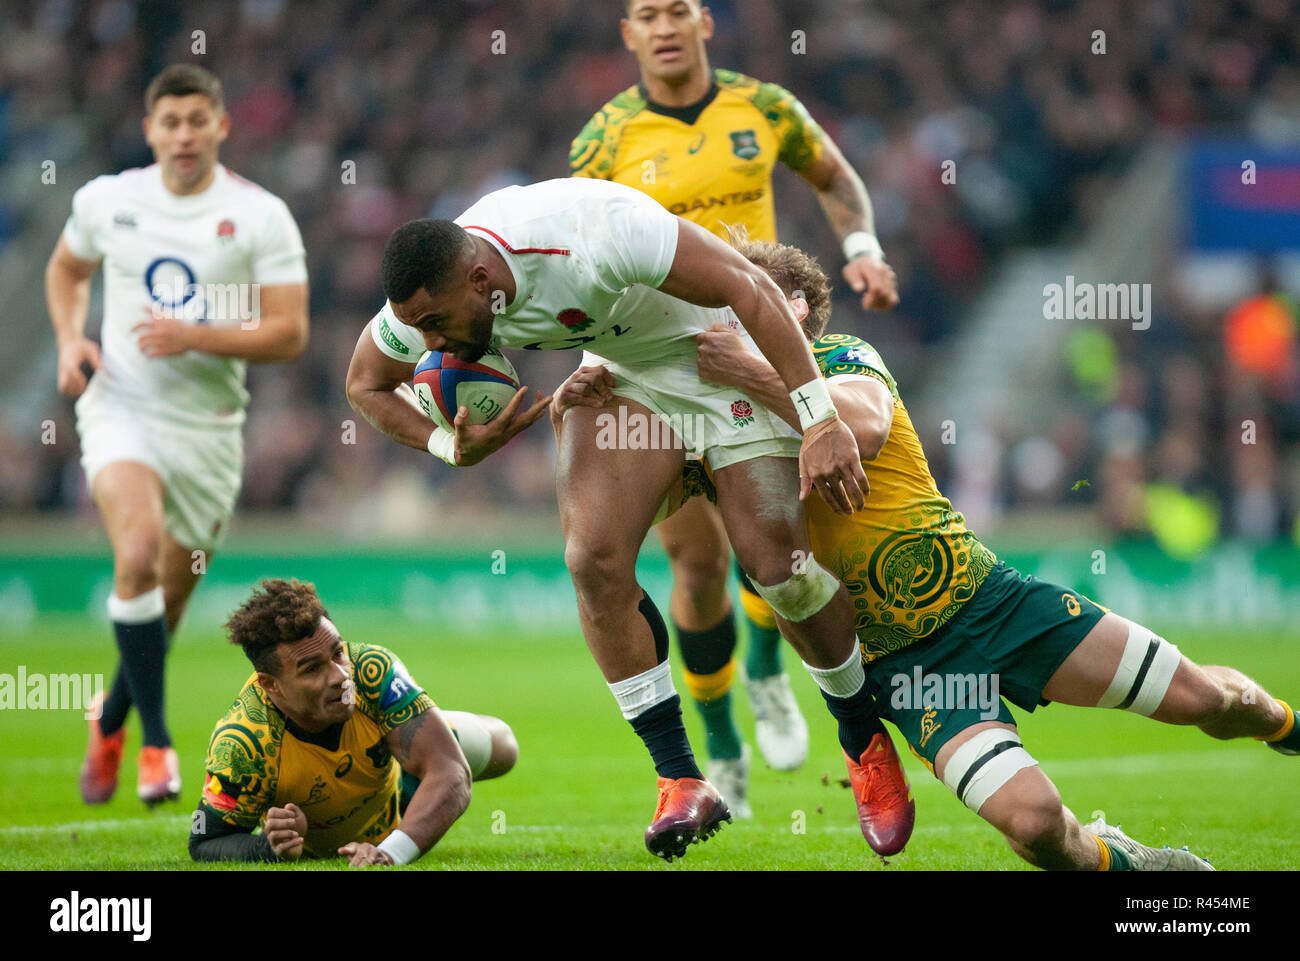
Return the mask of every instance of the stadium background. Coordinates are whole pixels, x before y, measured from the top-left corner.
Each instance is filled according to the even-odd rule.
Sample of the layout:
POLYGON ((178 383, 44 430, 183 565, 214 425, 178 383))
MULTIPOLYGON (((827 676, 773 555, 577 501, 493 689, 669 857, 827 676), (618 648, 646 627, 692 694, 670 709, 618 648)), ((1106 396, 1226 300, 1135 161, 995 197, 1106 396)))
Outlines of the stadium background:
MULTIPOLYGON (((837 284, 833 328, 870 339, 896 375, 941 487, 995 551, 1024 569, 1075 587, 1185 643, 1189 655, 1240 664, 1269 686, 1300 680, 1295 651, 1300 594, 1300 386, 1293 293, 1300 285, 1300 15, 1294 2, 876 2, 727 0, 710 5, 718 26, 710 61, 788 86, 835 139, 870 189, 880 239, 900 279, 901 306, 887 314, 861 312, 839 277, 840 254, 811 192, 783 169, 775 182, 781 238, 817 254, 837 284), (1151 284, 1149 329, 1130 316, 1093 319, 1051 317, 1044 286, 1075 283, 1151 284)), ((244 492, 225 549, 213 559, 177 640, 168 698, 183 713, 187 810, 207 730, 248 669, 220 640, 219 623, 255 577, 287 573, 316 580, 341 625, 396 647, 440 703, 510 716, 533 704, 537 722, 523 725, 545 764, 564 758, 572 712, 603 723, 631 785, 646 774, 582 646, 561 551, 553 491, 553 440, 541 424, 475 470, 456 471, 385 441, 347 407, 342 381, 356 336, 381 302, 378 262, 388 232, 411 216, 454 216, 489 189, 566 175, 569 142, 594 110, 637 77, 617 34, 622 4, 469 2, 319 3, 18 0, 0 10, 0 294, 7 337, 0 365, 0 669, 109 671, 112 654, 103 606, 111 576, 107 540, 84 490, 71 404, 54 391, 54 349, 39 278, 78 187, 95 175, 152 162, 139 130, 144 84, 167 62, 198 61, 222 78, 233 128, 221 161, 286 199, 304 234, 311 280, 311 346, 296 364, 251 367, 244 492)), ((82 721, 67 712, 0 715, 0 831, 89 817, 67 799, 81 749, 82 721)), ((1189 735, 1090 719, 1137 752, 1202 749, 1189 735)), ((514 355, 524 382, 549 391, 573 368, 574 355, 514 355)), ((663 605, 667 568, 653 537, 643 553, 644 582, 663 605)), ((974 824, 951 800, 924 789, 955 823, 974 824)), ((121 818, 137 813, 129 796, 109 806, 121 818)), ((795 679, 811 717, 816 693, 795 679)), ((1300 865, 1294 842, 1278 856, 1300 865)))

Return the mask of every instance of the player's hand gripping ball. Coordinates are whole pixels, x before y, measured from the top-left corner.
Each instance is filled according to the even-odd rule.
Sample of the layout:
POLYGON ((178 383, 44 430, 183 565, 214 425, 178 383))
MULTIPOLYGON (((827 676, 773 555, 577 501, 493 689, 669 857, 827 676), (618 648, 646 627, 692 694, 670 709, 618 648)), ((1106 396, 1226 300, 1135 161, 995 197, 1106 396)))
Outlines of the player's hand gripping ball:
POLYGON ((459 407, 468 407, 470 425, 488 424, 502 411, 520 388, 519 378, 511 362, 500 351, 486 352, 479 361, 472 363, 460 360, 452 354, 436 351, 427 351, 418 363, 414 377, 414 390, 420 407, 434 422, 447 431, 456 432, 453 424, 459 407))

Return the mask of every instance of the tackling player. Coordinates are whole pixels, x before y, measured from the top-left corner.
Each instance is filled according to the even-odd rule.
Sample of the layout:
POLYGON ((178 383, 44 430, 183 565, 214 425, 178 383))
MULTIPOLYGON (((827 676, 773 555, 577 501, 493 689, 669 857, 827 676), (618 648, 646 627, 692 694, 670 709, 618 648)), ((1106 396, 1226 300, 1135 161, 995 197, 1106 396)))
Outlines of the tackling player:
MULTIPOLYGON (((1300 731, 1291 708, 1232 667, 1196 665, 1163 638, 1068 589, 1017 574, 979 541, 937 489, 896 384, 874 348, 853 336, 821 334, 827 318, 795 299, 795 309, 845 421, 855 433, 873 487, 866 509, 848 517, 834 514, 814 498, 805 505, 815 555, 825 560, 854 597, 862 656, 881 714, 898 726, 919 758, 961 801, 1004 834, 1013 850, 1030 863, 1048 869, 1149 870, 1210 870, 1208 863, 1185 850, 1147 847, 1101 819, 1081 826, 1022 744, 1002 694, 1028 712, 1053 701, 1078 706, 1120 708, 1171 724, 1195 726, 1216 739, 1252 737, 1287 755, 1300 754, 1300 731), (982 681, 998 683, 986 713, 983 696, 972 688, 982 681)), ((707 381, 741 386, 794 425, 798 418, 771 366, 725 327, 700 335, 700 374, 707 381)), ((736 239, 738 249, 762 265, 780 260, 804 273, 783 285, 787 293, 815 287, 820 269, 796 250, 736 239)), ((561 397, 595 397, 605 372, 587 370, 556 393, 561 397)))
POLYGON ((348 400, 378 429, 399 443, 436 452, 451 464, 476 463, 545 413, 548 397, 522 413, 522 389, 492 424, 471 428, 461 407, 454 434, 434 428, 404 390, 423 348, 448 351, 471 362, 490 348, 597 350, 617 367, 620 423, 642 425, 623 436, 588 410, 574 411, 560 450, 557 485, 569 569, 576 589, 584 635, 621 709, 650 751, 660 778, 660 800, 645 842, 653 853, 671 859, 730 817, 726 805, 698 769, 688 743, 667 660, 667 633, 657 610, 635 581, 636 554, 669 487, 682 474, 683 444, 642 442, 662 421, 691 426, 691 449, 711 457, 727 534, 755 588, 769 600, 822 691, 850 756, 861 756, 878 728, 856 650, 849 595, 821 565, 790 562, 808 555, 806 528, 797 497, 814 488, 846 514, 863 505, 862 470, 855 442, 839 420, 786 301, 768 276, 706 230, 671 215, 646 195, 618 184, 570 178, 490 193, 455 221, 416 220, 395 230, 385 250, 383 272, 388 301, 358 340, 348 375, 348 400), (802 447, 790 428, 730 387, 709 388, 698 379, 694 337, 719 319, 727 304, 765 355, 771 358, 801 409, 802 447))
MULTIPOLYGON (((745 226, 755 240, 777 240, 771 174, 780 161, 812 185, 846 256, 844 275, 867 307, 888 308, 897 303, 896 280, 875 238, 873 211, 861 179, 796 98, 783 88, 726 70, 710 70, 706 46, 714 31, 710 11, 696 0, 627 0, 621 30, 624 44, 637 58, 641 82, 605 103, 573 142, 569 161, 574 175, 607 179, 642 190, 673 212, 725 238, 724 221, 745 226)), ((739 818, 751 817, 747 793, 749 758, 731 711, 730 692, 735 673, 736 626, 727 589, 729 552, 720 514, 708 500, 698 497, 656 527, 674 574, 669 613, 681 647, 686 685, 704 721, 709 759, 708 774, 739 818)), ((780 638, 770 606, 752 589, 741 571, 741 595, 751 638, 744 672, 760 750, 773 769, 792 770, 801 766, 809 748, 807 730, 780 660, 780 638)), ((885 773, 906 787, 905 775, 895 760, 885 773)))
POLYGON ((168 66, 147 86, 143 130, 157 163, 94 179, 76 192, 70 216, 46 269, 46 297, 58 348, 58 387, 66 396, 79 397, 75 411, 88 487, 105 523, 114 556, 113 590, 107 606, 121 660, 112 687, 98 708, 79 782, 86 803, 104 803, 116 790, 128 709, 135 705, 143 728, 137 794, 149 804, 179 796, 179 765, 164 718, 164 663, 169 639, 232 514, 242 478, 246 362, 288 362, 303 352, 308 336, 306 267, 301 237, 292 216, 281 199, 233 174, 216 161, 230 128, 218 79, 200 66, 168 66), (92 280, 102 262, 105 280, 102 350, 84 334, 92 280))
POLYGON ((188 849, 195 860, 271 861, 344 855, 352 866, 406 864, 430 850, 469 806, 472 781, 497 777, 512 769, 519 752, 511 729, 498 718, 461 712, 440 712, 391 651, 375 645, 343 641, 311 584, 277 578, 265 581, 226 623, 231 642, 241 646, 256 670, 215 729, 209 744, 204 792, 192 824, 188 849))

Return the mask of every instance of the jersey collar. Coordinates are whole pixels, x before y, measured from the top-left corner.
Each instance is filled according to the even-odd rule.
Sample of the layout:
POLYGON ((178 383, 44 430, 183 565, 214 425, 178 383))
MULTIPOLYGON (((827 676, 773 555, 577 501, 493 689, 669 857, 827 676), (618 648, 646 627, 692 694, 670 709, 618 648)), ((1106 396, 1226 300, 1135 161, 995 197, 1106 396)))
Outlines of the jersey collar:
POLYGON ((714 78, 707 93, 699 100, 693 104, 682 107, 673 107, 660 104, 650 99, 648 92, 643 83, 638 83, 638 93, 645 102, 647 110, 678 120, 689 126, 694 125, 704 110, 713 102, 719 91, 718 82, 714 78))

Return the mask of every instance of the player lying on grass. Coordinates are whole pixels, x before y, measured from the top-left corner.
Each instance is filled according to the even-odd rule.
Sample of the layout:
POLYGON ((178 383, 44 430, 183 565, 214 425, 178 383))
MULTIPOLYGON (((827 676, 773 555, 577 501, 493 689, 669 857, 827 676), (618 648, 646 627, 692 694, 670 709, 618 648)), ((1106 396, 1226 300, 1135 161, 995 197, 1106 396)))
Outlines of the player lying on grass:
MULTIPOLYGON (((1186 851, 1144 846, 1102 820, 1081 827, 1051 782, 1023 747, 1007 705, 994 695, 987 713, 971 682, 1002 693, 1027 712, 1049 702, 1130 710, 1166 723, 1196 726, 1216 739, 1254 737, 1286 755, 1300 754, 1300 733, 1291 708, 1230 666, 1196 666, 1171 643, 1068 589, 1019 575, 977 540, 936 487, 895 382, 875 349, 853 336, 828 335, 796 298, 795 309, 845 421, 855 433, 872 488, 865 510, 849 517, 836 516, 813 498, 806 505, 812 547, 855 596, 858 635, 869 683, 883 716, 898 726, 919 758, 972 810, 1002 832, 1018 855, 1043 869, 1210 870, 1208 863, 1186 851), (915 691, 916 678, 938 680, 915 691)), ((793 424, 795 413, 768 364, 725 327, 700 336, 700 374, 705 380, 742 387, 793 424)), ((556 404, 579 403, 608 391, 608 372, 588 367, 557 389, 556 404)), ((733 240, 747 256, 766 245, 733 240)))
MULTIPOLYGON (((403 388, 426 347, 473 362, 489 348, 597 350, 617 374, 621 423, 656 426, 662 418, 692 428, 678 443, 638 444, 636 432, 612 437, 593 409, 570 414, 558 456, 557 496, 584 637, 623 713, 647 746, 659 777, 659 804, 644 838, 648 849, 665 859, 680 855, 731 816, 719 793, 703 778, 689 746, 669 668, 667 633, 659 613, 636 581, 636 554, 669 487, 682 473, 686 446, 711 458, 718 501, 730 541, 751 581, 781 616, 788 636, 822 689, 849 756, 861 760, 882 728, 864 688, 849 597, 831 574, 816 563, 791 565, 810 551, 799 495, 814 485, 835 509, 848 514, 862 505, 864 476, 853 436, 840 422, 785 298, 766 274, 702 228, 670 214, 652 199, 621 184, 573 179, 503 189, 483 198, 455 221, 416 220, 395 230, 384 252, 383 275, 388 302, 358 340, 346 381, 349 400, 375 427, 399 443, 436 452, 451 464, 475 464, 545 413, 549 397, 522 411, 523 390, 491 425, 469 427, 462 407, 454 436, 432 426, 403 388), (696 369, 695 336, 723 319, 739 320, 802 406, 803 437, 733 388, 704 385, 696 369)), ((910 834, 914 812, 904 789, 881 794, 900 803, 867 811, 863 822, 875 850, 900 850, 910 834)), ((880 756, 878 783, 903 784, 898 760, 880 756)))
POLYGON ((519 752, 511 729, 497 717, 438 710, 393 653, 380 646, 343 641, 310 583, 268 579, 226 622, 231 641, 240 645, 257 670, 215 729, 208 750, 205 786, 188 842, 194 860, 272 861, 344 855, 352 866, 405 864, 418 858, 435 845, 469 806, 472 781, 497 777, 512 769, 519 752))

